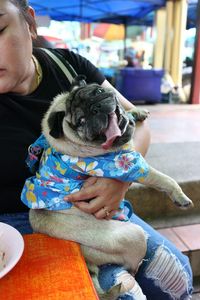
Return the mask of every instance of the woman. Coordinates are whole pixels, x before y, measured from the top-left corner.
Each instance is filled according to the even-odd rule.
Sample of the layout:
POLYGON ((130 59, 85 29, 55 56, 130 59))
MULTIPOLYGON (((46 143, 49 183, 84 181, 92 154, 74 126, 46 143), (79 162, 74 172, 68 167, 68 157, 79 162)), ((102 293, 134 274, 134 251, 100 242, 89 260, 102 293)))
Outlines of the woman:
MULTIPOLYGON (((34 11, 25 0, 1 0, 0 5, 0 127, 1 140, 0 155, 1 171, 0 179, 1 184, 0 221, 5 221, 14 226, 23 233, 27 233, 32 230, 28 227, 28 214, 20 199, 21 190, 25 180, 30 175, 24 164, 27 153, 27 148, 40 134, 40 123, 43 115, 53 97, 59 93, 70 88, 70 84, 62 72, 47 54, 40 49, 32 49, 32 41, 37 38, 34 11)), ((148 299, 189 299, 192 291, 192 276, 188 259, 183 255, 171 244, 136 216, 132 215, 131 221, 141 225, 148 234, 148 250, 144 261, 140 268, 136 277, 148 299)), ((72 195, 70 199, 78 207, 84 211, 92 214, 99 219, 106 218, 105 209, 110 213, 110 218, 118 208, 118 205, 128 188, 128 184, 113 180, 92 178, 86 182, 84 189, 72 195), (88 203, 83 200, 94 199, 88 203)), ((110 85, 99 71, 89 62, 85 59, 67 50, 54 50, 56 54, 61 56, 71 64, 77 73, 86 75, 88 82, 96 82, 105 87, 110 85)), ((128 272, 115 265, 107 265, 101 267, 99 278, 102 288, 106 290, 120 281, 122 277, 127 278, 127 291, 120 299, 134 299, 134 287, 129 286, 130 280, 128 272)), ((149 131, 145 122, 137 127, 135 138, 135 149, 145 155, 149 144, 149 131)), ((127 110, 133 106, 119 93, 119 99, 127 110)))

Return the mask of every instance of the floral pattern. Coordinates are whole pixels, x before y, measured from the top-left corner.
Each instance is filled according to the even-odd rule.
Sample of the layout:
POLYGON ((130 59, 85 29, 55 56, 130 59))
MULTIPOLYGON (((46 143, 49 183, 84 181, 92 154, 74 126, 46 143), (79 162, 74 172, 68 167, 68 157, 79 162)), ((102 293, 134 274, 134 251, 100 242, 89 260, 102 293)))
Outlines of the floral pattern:
POLYGON ((72 204, 63 200, 66 195, 80 190, 85 180, 90 176, 113 178, 123 181, 132 182, 134 181, 141 182, 148 173, 149 169, 148 165, 143 158, 140 153, 127 148, 127 147, 119 152, 114 152, 103 155, 83 158, 84 157, 75 157, 59 153, 48 145, 46 141, 44 149, 38 170, 35 175, 26 180, 21 196, 22 201, 30 208, 36 209, 40 209, 44 208, 50 210, 56 210, 69 209, 72 205, 72 204))

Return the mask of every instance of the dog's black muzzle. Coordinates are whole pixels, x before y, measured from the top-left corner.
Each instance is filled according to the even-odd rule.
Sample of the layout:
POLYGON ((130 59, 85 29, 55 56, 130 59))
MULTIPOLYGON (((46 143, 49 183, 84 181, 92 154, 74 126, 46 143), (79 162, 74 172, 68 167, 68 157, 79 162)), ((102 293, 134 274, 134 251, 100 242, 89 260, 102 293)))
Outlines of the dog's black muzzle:
POLYGON ((73 121, 70 126, 83 138, 84 137, 86 141, 92 141, 102 145, 106 149, 107 149, 113 146, 118 146, 123 144, 130 140, 131 132, 134 130, 131 130, 132 127, 129 119, 127 114, 122 107, 118 101, 114 92, 103 88, 94 84, 89 86, 81 87, 76 90, 72 92, 71 105, 71 114, 73 115, 72 119, 73 121))

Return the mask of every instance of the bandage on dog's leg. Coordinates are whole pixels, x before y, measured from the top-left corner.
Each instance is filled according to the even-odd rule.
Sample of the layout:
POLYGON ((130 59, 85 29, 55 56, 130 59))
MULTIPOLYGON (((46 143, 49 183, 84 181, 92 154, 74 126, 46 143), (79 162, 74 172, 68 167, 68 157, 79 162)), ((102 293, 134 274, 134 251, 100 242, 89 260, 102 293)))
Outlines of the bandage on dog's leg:
POLYGON ((133 299, 138 300, 146 300, 146 296, 143 293, 141 288, 133 276, 125 270, 122 271, 115 276, 117 276, 116 281, 117 284, 121 283, 121 287, 120 294, 126 294, 133 297, 133 299))
POLYGON ((123 293, 123 294, 127 292, 133 288, 135 284, 135 280, 133 276, 125 270, 122 271, 116 275, 117 284, 120 283, 121 283, 121 293, 123 293))

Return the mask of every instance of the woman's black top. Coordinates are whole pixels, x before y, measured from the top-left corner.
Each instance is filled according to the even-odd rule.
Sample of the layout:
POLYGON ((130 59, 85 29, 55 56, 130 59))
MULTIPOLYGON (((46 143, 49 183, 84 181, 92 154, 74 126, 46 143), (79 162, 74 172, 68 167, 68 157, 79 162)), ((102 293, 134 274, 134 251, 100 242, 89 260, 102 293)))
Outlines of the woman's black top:
MULTIPOLYGON (((26 178, 31 176, 25 162, 28 146, 35 141, 41 132, 41 120, 49 105, 53 98, 59 93, 69 90, 70 84, 64 74, 53 60, 45 53, 40 49, 34 49, 34 54, 42 66, 43 76, 42 81, 37 89, 32 94, 24 96, 11 93, 0 95, 0 170, 0 213, 27 211, 28 209, 23 204, 20 199, 20 194, 26 178)), ((84 74, 89 82, 96 82, 100 84, 105 80, 104 76, 99 72, 97 68, 84 58, 68 50, 58 49, 53 49, 54 53, 59 53, 70 63, 78 74, 84 74)))

